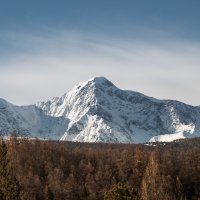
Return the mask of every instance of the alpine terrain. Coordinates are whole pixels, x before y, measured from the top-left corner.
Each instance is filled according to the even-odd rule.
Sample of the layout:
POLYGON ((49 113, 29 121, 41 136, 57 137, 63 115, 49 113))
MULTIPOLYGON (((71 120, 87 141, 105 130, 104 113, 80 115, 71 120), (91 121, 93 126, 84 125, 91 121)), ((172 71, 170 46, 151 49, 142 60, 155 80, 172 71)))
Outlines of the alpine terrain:
POLYGON ((122 143, 137 143, 161 141, 172 141, 178 139, 196 137, 200 137, 200 107, 196 107, 172 100, 160 100, 146 96, 140 93, 131 91, 121 90, 114 85, 110 81, 103 77, 97 77, 91 79, 76 86, 67 93, 59 97, 54 98, 49 101, 37 103, 36 105, 22 106, 16 106, 0 98, 0 130, 3 135, 7 136, 13 131, 22 136, 24 135, 32 137, 37 137, 41 139, 64 140, 70 141, 87 142, 122 143))

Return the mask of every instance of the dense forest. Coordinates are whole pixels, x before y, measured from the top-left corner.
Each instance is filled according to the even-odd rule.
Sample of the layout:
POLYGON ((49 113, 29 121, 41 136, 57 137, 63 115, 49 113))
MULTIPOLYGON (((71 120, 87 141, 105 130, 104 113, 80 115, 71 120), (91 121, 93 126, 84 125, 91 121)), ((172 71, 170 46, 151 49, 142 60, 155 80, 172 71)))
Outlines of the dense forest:
POLYGON ((142 144, 138 145, 130 144, 96 144, 65 142, 46 141, 22 139, 18 139, 14 136, 9 140, 5 141, 1 140, 0 147, 0 199, 13 200, 11 199, 32 200, 91 200, 109 200, 114 199, 119 200, 127 199, 140 200, 196 200, 200 199, 200 139, 194 139, 182 140, 171 143, 149 144, 142 144))

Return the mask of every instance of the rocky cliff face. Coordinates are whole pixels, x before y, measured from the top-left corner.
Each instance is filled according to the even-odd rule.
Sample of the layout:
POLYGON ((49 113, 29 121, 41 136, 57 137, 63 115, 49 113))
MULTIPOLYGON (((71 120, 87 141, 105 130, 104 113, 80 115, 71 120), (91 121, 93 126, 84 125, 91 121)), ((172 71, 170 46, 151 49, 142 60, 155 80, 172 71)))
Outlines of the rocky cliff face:
POLYGON ((149 97, 137 92, 120 90, 104 77, 93 78, 74 87, 72 90, 60 97, 56 97, 49 101, 36 104, 37 105, 19 107, 10 104, 4 100, 0 100, 0 124, 1 130, 5 135, 14 130, 20 133, 38 137, 40 138, 55 139, 84 142, 101 142, 124 143, 138 143, 152 141, 172 141, 176 139, 200 136, 200 108, 191 106, 177 101, 167 100, 159 100, 149 97))

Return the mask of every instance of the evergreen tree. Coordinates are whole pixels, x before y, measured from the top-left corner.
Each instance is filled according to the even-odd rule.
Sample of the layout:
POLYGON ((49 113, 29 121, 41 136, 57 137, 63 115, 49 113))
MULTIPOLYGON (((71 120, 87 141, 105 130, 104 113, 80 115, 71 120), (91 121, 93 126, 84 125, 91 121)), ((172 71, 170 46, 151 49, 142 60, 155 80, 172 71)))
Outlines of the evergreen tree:
POLYGON ((140 199, 137 193, 132 189, 128 187, 124 184, 119 183, 121 184, 116 185, 110 190, 106 192, 104 196, 104 200, 138 200, 140 199))
POLYGON ((3 200, 18 200, 19 198, 19 186, 17 181, 9 165, 7 158, 7 147, 3 139, 0 139, 0 199, 3 200))

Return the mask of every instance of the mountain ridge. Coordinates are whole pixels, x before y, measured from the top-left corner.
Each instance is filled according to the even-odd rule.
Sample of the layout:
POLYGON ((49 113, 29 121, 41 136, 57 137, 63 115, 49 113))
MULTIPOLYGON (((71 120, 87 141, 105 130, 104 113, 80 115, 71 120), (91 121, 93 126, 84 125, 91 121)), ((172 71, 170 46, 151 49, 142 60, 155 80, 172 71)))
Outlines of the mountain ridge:
POLYGON ((130 143, 135 143, 163 141, 171 141, 184 138, 200 136, 200 107, 196 106, 192 106, 175 100, 161 100, 147 96, 141 93, 128 90, 122 90, 116 87, 114 84, 104 77, 95 77, 87 81, 82 82, 60 97, 56 97, 48 101, 38 103, 34 105, 24 106, 15 106, 0 98, 0 123, 1 131, 5 135, 13 129, 18 132, 21 132, 27 135, 48 139, 65 140, 83 142, 130 143))

